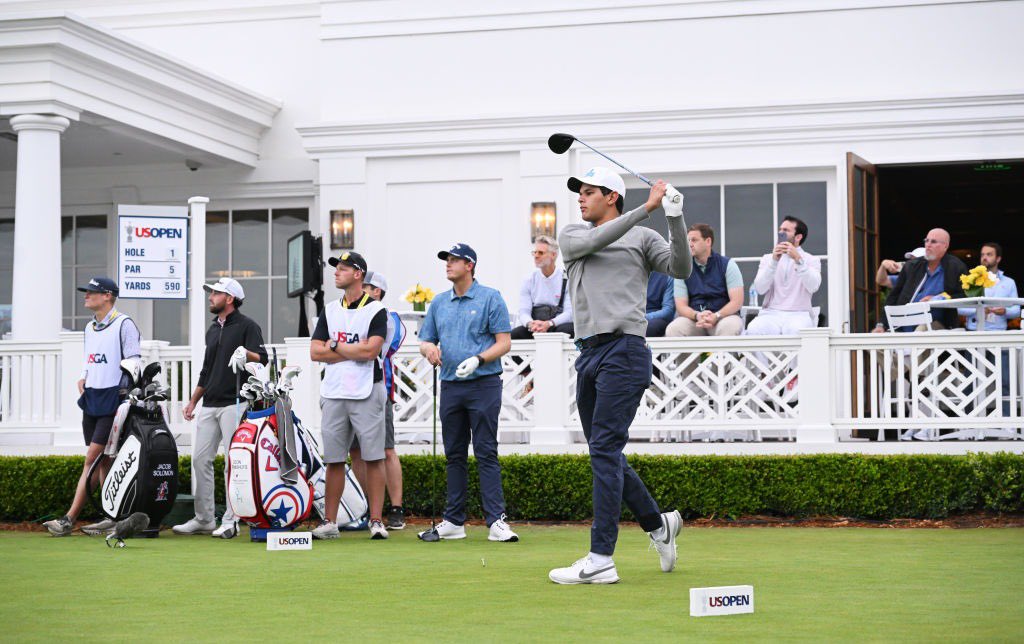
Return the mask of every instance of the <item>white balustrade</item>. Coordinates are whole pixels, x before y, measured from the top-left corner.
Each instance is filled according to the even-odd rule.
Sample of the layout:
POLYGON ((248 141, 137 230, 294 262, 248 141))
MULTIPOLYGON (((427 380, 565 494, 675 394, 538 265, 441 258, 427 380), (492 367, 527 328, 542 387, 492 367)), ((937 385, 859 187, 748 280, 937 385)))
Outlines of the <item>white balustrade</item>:
MULTIPOLYGON (((838 334, 828 329, 808 329, 793 337, 650 338, 654 375, 630 429, 632 442, 745 441, 777 440, 822 444, 859 438, 880 438, 879 430, 910 430, 924 438, 1020 438, 1024 419, 1024 335, 1018 332, 886 334, 838 334)), ((512 352, 502 358, 504 387, 499 427, 500 443, 553 446, 584 442, 575 401, 575 347, 564 334, 544 334, 534 340, 513 342, 512 352)), ((59 342, 0 341, 0 434, 38 430, 76 429, 80 421, 75 383, 81 374, 82 333, 63 333, 59 342)), ((395 355, 396 377, 395 421, 397 443, 428 443, 432 438, 434 408, 434 370, 411 341, 395 355)), ((170 426, 179 439, 191 431, 180 414, 193 389, 190 347, 145 340, 142 346, 144 362, 159 362, 172 394, 168 412, 170 426)), ((292 395, 295 412, 313 429, 320 427, 319 388, 323 366, 310 360, 308 338, 289 338, 277 347, 279 363, 302 367, 292 395)))

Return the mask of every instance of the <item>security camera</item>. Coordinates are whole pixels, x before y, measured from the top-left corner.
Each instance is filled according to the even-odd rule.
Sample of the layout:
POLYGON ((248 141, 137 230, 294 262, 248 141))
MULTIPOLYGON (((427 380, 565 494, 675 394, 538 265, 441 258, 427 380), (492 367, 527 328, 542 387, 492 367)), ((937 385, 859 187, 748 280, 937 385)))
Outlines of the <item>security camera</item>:
POLYGON ((185 164, 188 169, 193 172, 197 171, 203 165, 199 162, 191 159, 186 159, 185 164))

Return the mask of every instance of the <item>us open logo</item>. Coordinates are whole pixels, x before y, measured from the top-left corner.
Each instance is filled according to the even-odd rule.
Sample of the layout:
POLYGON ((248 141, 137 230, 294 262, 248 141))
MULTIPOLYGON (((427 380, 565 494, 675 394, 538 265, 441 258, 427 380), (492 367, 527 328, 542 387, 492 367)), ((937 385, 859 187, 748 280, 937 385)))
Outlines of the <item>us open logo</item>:
POLYGON ((290 550, 311 550, 313 543, 312 532, 269 532, 267 535, 267 551, 290 550))

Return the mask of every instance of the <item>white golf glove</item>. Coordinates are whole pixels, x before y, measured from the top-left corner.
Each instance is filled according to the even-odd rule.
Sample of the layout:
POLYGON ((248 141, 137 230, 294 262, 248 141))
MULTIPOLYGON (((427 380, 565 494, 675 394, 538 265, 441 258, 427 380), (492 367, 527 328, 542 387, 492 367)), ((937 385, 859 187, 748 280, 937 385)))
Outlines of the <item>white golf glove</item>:
POLYGON ((456 370, 456 378, 465 378, 473 374, 480 364, 480 360, 478 356, 473 356, 460 363, 456 370))
POLYGON ((244 369, 247 359, 247 349, 243 346, 238 346, 229 358, 229 366, 234 373, 239 373, 244 369))
POLYGON ((665 196, 662 199, 662 204, 666 217, 681 217, 683 214, 683 195, 670 184, 667 187, 665 196))

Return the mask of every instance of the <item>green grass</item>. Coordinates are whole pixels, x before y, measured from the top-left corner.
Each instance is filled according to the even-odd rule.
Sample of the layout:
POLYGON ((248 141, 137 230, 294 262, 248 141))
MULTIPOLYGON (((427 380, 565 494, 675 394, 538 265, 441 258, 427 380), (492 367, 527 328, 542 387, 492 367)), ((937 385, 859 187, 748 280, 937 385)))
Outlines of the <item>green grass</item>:
POLYGON ((413 529, 394 533, 387 542, 371 542, 365 533, 344 533, 339 541, 315 542, 313 552, 271 552, 243 537, 227 542, 204 537, 177 537, 165 531, 157 540, 132 540, 125 549, 108 549, 98 537, 53 538, 41 533, 0 533, 0 621, 3 641, 74 640, 254 640, 313 641, 320 638, 383 641, 666 641, 692 637, 709 640, 895 641, 961 640, 1020 641, 1024 630, 1024 529, 916 530, 782 528, 683 529, 678 570, 668 575, 659 571, 657 556, 636 526, 622 529, 615 559, 622 582, 612 586, 557 586, 546 579, 549 568, 567 565, 588 550, 587 527, 519 526, 520 544, 486 542, 486 528, 470 526, 466 541, 429 544, 417 542, 413 529), (753 584, 757 611, 751 615, 690 618, 688 606, 689 587, 753 584))

